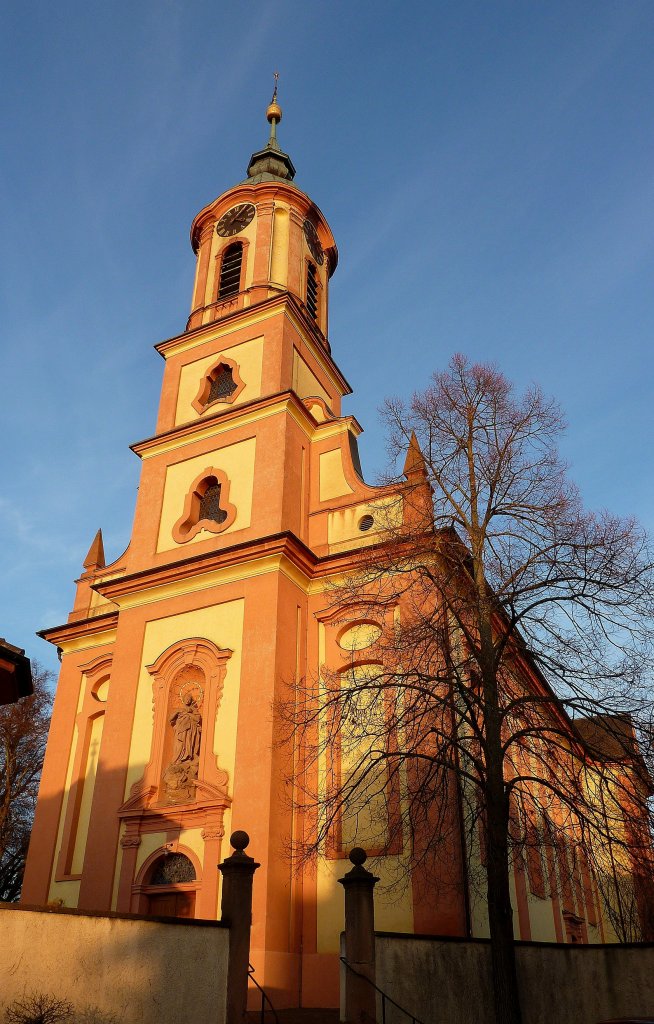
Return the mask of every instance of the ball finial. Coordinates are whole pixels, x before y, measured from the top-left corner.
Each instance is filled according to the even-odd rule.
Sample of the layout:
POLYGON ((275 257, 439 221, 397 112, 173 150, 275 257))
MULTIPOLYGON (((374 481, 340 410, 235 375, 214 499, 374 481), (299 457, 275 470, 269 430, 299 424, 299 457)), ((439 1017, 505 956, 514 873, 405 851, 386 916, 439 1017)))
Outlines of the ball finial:
POLYGON ((349 854, 349 859, 354 866, 362 866, 367 859, 367 855, 364 849, 360 847, 354 847, 349 854))
POLYGON ((242 830, 238 830, 233 832, 230 838, 230 843, 233 848, 238 851, 241 852, 245 850, 249 844, 250 840, 248 833, 242 830))
POLYGON ((273 121, 280 122, 282 118, 282 109, 276 101, 270 103, 266 111, 266 115, 268 122, 272 123, 273 121))
POLYGON ((281 108, 277 102, 277 90, 279 74, 276 70, 273 75, 274 79, 274 88, 272 98, 266 112, 266 116, 269 123, 279 123, 282 118, 282 112, 281 108))

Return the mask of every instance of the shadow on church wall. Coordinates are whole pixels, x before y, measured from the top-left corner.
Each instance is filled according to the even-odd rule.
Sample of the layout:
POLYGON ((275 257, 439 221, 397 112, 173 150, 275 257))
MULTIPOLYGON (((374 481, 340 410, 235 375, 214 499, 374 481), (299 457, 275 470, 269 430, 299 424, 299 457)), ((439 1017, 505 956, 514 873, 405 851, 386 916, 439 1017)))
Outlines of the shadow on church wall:
MULTIPOLYGON (((149 916, 80 909, 58 903, 76 902, 78 882, 71 880, 54 885, 48 894, 55 897, 49 905, 36 906, 20 903, 0 903, 0 927, 4 952, 0 960, 0 1019, 11 1002, 36 993, 71 1003, 77 1019, 93 1023, 113 1020, 149 1024, 176 1024, 180 1021, 222 1024, 225 1019, 229 941, 229 928, 217 920, 195 920, 190 916, 167 916, 165 900, 155 899, 149 916)), ((198 859, 193 858, 194 869, 199 877, 177 881, 175 873, 161 869, 149 880, 155 895, 185 895, 203 882, 198 859)), ((152 835, 140 858, 156 866, 158 859, 171 860, 180 854, 168 852, 174 848, 175 823, 171 819, 167 832, 152 835)), ((43 822, 58 820, 70 792, 40 799, 38 812, 43 822)), ((87 853, 81 873, 95 873, 87 853)), ((124 772, 116 772, 113 781, 124 783, 124 772)), ((56 874, 56 862, 49 865, 50 879, 56 874)), ((40 862, 39 868, 43 873, 47 866, 40 862)), ((218 876, 218 861, 212 868, 218 876)), ((33 842, 38 843, 38 829, 33 842)))

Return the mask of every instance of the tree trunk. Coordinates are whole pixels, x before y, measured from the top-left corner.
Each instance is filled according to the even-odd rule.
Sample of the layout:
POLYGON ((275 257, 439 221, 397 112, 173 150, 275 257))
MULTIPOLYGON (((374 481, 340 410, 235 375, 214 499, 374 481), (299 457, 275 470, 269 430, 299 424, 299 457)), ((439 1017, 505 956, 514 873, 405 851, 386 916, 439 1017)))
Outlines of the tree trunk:
POLYGON ((480 658, 484 696, 483 716, 484 720, 486 772, 486 797, 485 801, 487 840, 487 898, 491 947, 492 975, 496 1024, 522 1024, 517 978, 509 874, 509 801, 504 782, 504 761, 502 745, 502 730, 497 677, 492 640, 491 618, 485 592, 485 582, 482 577, 480 588, 482 592, 480 616, 480 658))
POLYGON ((502 792, 499 806, 491 797, 487 805, 487 897, 490 933, 492 976, 496 1024, 521 1024, 521 1012, 517 977, 513 925, 513 914, 510 894, 508 852, 508 811, 504 810, 505 796, 502 792))

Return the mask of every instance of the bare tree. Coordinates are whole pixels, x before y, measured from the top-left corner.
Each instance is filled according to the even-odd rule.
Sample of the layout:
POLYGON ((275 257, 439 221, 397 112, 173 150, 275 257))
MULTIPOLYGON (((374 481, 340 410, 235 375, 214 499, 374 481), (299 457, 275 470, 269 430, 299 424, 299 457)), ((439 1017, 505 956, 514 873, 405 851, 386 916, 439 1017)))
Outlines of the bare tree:
POLYGON ((634 521, 585 511, 556 449, 564 424, 558 407, 535 387, 518 397, 499 370, 458 357, 407 405, 394 399, 384 405, 392 464, 408 449, 403 482, 389 475, 375 517, 384 517, 381 539, 358 554, 355 568, 331 588, 330 602, 341 623, 369 623, 369 643, 354 643, 351 669, 322 670, 320 680, 306 680, 292 705, 281 710, 302 753, 301 804, 315 820, 304 850, 359 843, 380 854, 409 849, 409 870, 443 886, 443 850, 462 849, 467 866, 466 892, 482 892, 488 911, 497 1024, 520 1022, 510 887, 511 866, 521 862, 537 895, 561 892, 569 904, 570 942, 581 923, 573 907, 596 905, 598 889, 620 939, 642 935, 651 914, 652 852, 647 802, 653 788, 648 767, 651 753, 654 571, 647 539, 634 521))
POLYGON ((48 730, 52 699, 47 687, 52 674, 36 665, 33 669, 34 693, 14 703, 0 707, 0 900, 10 902, 19 898, 48 730))
POLYGON ((73 1007, 68 1001, 59 999, 49 994, 35 992, 26 995, 8 1006, 5 1013, 6 1024, 61 1024, 72 1019, 73 1015, 73 1007))

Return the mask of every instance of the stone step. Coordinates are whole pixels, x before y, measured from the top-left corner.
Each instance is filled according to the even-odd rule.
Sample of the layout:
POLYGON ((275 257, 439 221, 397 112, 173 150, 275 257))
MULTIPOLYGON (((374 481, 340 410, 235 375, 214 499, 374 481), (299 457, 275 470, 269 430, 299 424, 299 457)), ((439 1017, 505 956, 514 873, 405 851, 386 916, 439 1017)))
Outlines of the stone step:
MULTIPOLYGON (((332 1008, 289 1008, 276 1010, 277 1021, 281 1024, 339 1024, 339 1010, 332 1008)), ((260 1011, 251 1010, 245 1015, 249 1024, 276 1024, 273 1012, 268 1007, 263 1018, 260 1011)))

